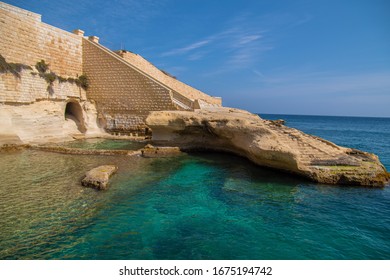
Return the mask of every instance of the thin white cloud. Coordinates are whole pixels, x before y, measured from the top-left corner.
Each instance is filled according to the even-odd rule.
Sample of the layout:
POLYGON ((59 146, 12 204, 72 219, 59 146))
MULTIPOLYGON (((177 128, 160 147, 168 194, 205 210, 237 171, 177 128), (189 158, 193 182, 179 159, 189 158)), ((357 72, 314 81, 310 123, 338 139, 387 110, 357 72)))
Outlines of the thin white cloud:
POLYGON ((290 28, 293 28, 304 24, 312 20, 314 16, 310 15, 307 14, 302 17, 297 19, 293 22, 292 23, 290 26, 290 28))
POLYGON ((163 53, 161 57, 185 55, 187 60, 194 61, 202 59, 206 56, 215 54, 226 57, 223 60, 225 65, 219 65, 219 68, 224 68, 224 71, 228 71, 247 66, 258 59, 262 52, 269 50, 273 47, 267 46, 265 42, 262 41, 263 36, 257 29, 256 32, 238 27, 232 27, 225 30, 194 42, 184 47, 171 50, 163 53))
POLYGON ((225 24, 225 28, 219 32, 202 37, 180 48, 169 50, 161 54, 161 57, 174 56, 181 56, 188 61, 199 61, 203 59, 209 59, 209 64, 214 62, 214 66, 210 66, 202 75, 207 77, 221 74, 229 72, 240 71, 244 69, 249 69, 261 61, 265 53, 273 49, 273 40, 272 35, 275 30, 279 30, 282 26, 301 25, 311 20, 311 16, 298 17, 291 15, 286 19, 286 15, 272 14, 265 16, 261 16, 246 13, 238 16, 230 20, 225 24))
POLYGON ((252 47, 250 48, 240 48, 236 51, 234 53, 227 61, 227 64, 234 67, 235 68, 237 68, 245 66, 249 63, 254 60, 254 56, 255 58, 257 53, 257 49, 256 47, 252 47))
POLYGON ((260 35, 246 35, 248 36, 244 36, 240 38, 238 43, 240 44, 238 45, 242 45, 247 44, 253 42, 262 38, 262 36, 260 35))
POLYGON ((257 76, 261 78, 264 78, 265 76, 263 73, 257 70, 253 70, 253 73, 257 76))
POLYGON ((210 40, 202 40, 197 42, 196 42, 189 45, 185 47, 176 49, 164 53, 160 56, 165 56, 182 55, 194 50, 198 49, 210 43, 210 40))
POLYGON ((197 52, 195 53, 194 53, 188 56, 188 60, 192 61, 196 61, 201 59, 208 53, 206 52, 197 52))

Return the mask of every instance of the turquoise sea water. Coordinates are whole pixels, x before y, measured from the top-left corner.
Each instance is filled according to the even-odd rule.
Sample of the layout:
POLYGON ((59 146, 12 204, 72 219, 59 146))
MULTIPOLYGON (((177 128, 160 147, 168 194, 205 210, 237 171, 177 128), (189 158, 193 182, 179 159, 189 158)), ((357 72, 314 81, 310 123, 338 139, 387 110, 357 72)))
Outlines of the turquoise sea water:
MULTIPOLYGON (((0 168, 2 175, 0 186, 0 259, 390 259, 390 188, 377 189, 321 185, 271 170, 258 167, 239 157, 225 154, 195 154, 170 158, 153 159, 104 156, 76 156, 26 150, 25 152, 0 153, 0 168), (101 192, 81 187, 79 183, 86 171, 98 165, 109 163, 117 164, 120 170, 112 179, 111 188, 107 191, 101 192)), ((260 115, 269 119, 285 119, 288 125, 325 138, 338 144, 366 150, 378 154, 386 167, 390 170, 390 119, 331 117, 260 115)), ((107 146, 119 144, 107 142, 107 146)))
POLYGON ((148 142, 143 141, 135 142, 137 141, 119 140, 115 140, 95 138, 95 139, 78 140, 62 143, 58 145, 71 148, 79 148, 91 150, 100 150, 104 149, 119 150, 135 150, 143 148, 148 142))

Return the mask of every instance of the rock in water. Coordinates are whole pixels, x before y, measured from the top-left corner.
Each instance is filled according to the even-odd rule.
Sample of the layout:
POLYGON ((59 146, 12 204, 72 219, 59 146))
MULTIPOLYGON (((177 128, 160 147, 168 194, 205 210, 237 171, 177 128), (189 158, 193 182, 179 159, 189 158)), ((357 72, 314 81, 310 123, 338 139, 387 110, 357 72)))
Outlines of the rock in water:
POLYGON ((277 119, 279 120, 268 120, 269 123, 277 126, 285 125, 285 120, 281 119, 277 119))
POLYGON ((94 168, 86 173, 86 175, 82 181, 82 185, 86 187, 91 187, 100 190, 104 190, 108 188, 108 184, 110 176, 113 174, 118 170, 117 166, 111 165, 105 165, 94 168))
POLYGON ((342 147, 318 137, 306 134, 296 129, 264 120, 258 116, 242 110, 221 107, 193 111, 163 111, 153 112, 146 118, 146 123, 153 131, 153 141, 159 144, 177 146, 184 150, 199 149, 231 152, 245 157, 258 165, 270 167, 297 174, 316 182, 332 184, 360 185, 365 186, 383 186, 389 182, 390 176, 376 155, 348 148, 342 147))
POLYGON ((141 150, 141 154, 142 156, 147 158, 162 157, 168 157, 177 156, 183 154, 180 150, 180 148, 178 147, 155 147, 150 144, 148 144, 142 149, 141 150))

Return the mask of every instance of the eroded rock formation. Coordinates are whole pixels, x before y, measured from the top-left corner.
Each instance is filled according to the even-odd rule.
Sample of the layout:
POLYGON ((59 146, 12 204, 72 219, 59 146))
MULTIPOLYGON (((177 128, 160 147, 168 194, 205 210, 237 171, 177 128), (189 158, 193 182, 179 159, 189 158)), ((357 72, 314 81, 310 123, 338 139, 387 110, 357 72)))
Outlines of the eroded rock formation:
POLYGON ((338 146, 333 143, 272 121, 263 120, 258 116, 242 110, 226 108, 215 108, 206 110, 198 110, 194 112, 182 111, 168 111, 152 112, 146 120, 147 124, 153 131, 153 141, 159 144, 179 146, 182 150, 192 150, 196 149, 225 151, 234 153, 245 157, 259 165, 282 170, 303 176, 313 181, 322 183, 371 186, 383 186, 389 182, 389 174, 381 163, 376 155, 348 148, 338 146))

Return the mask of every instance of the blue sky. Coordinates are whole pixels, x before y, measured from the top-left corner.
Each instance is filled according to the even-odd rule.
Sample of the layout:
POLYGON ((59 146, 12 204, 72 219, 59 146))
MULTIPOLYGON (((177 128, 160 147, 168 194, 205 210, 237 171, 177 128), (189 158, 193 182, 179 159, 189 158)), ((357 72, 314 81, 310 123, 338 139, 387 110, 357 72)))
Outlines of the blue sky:
POLYGON ((105 1, 43 0, 39 1, 19 0, 5 2, 42 14, 42 21, 69 31, 79 28, 84 30, 86 35, 95 35, 101 38, 100 43, 114 50, 123 48, 142 55, 158 67, 169 72, 185 82, 213 96, 222 96, 224 106, 236 107, 260 113, 363 116, 379 116, 390 117, 390 1, 384 0, 284 0, 231 1, 201 0, 117 0, 105 1))

